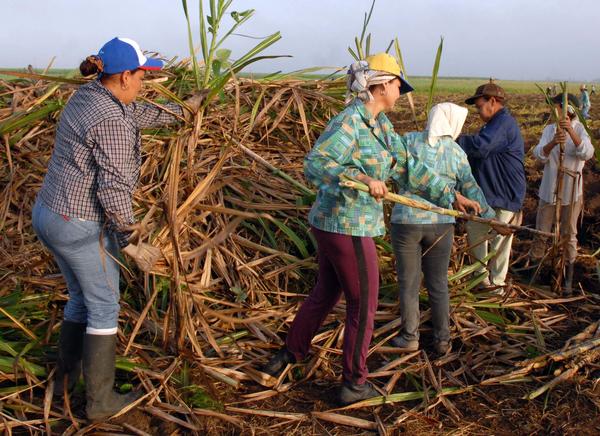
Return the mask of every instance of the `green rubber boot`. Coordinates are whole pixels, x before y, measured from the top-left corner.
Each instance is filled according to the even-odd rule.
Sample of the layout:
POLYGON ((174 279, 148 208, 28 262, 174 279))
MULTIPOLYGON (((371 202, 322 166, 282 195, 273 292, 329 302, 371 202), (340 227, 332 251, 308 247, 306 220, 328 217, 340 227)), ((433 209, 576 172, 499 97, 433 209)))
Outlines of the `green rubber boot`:
POLYGON ((116 335, 97 335, 85 334, 83 357, 83 370, 86 387, 86 410, 87 418, 93 422, 101 421, 115 414, 138 398, 138 393, 119 394, 114 391, 116 335))
POLYGON ((61 326, 58 347, 58 351, 57 368, 55 376, 54 394, 58 396, 63 396, 66 383, 68 393, 72 391, 81 374, 83 346, 86 324, 63 320, 61 326))

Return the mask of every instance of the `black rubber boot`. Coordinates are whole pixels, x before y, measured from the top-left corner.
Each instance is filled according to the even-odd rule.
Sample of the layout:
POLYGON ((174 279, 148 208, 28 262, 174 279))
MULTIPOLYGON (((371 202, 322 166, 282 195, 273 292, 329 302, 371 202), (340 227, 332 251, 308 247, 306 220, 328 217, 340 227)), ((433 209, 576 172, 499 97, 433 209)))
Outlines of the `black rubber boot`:
POLYGON ((89 420, 95 422, 100 421, 115 414, 139 397, 138 393, 131 393, 123 395, 114 393, 116 335, 95 335, 85 334, 83 357, 83 370, 86 387, 86 413, 89 420))
POLYGON ((283 347, 261 368, 262 372, 266 373, 274 377, 278 376, 285 368, 289 364, 296 363, 296 359, 294 355, 284 347, 283 347))
POLYGON ((83 346, 86 324, 73 322, 64 320, 61 325, 58 347, 57 369, 55 375, 54 394, 58 396, 64 396, 65 377, 68 392, 72 391, 81 374, 81 369, 83 346))
POLYGON ((574 263, 567 263, 565 267, 565 278, 564 282, 563 293, 566 295, 571 295, 573 292, 573 285, 574 267, 574 263))
POLYGON ((381 394, 373 387, 371 383, 367 382, 361 385, 348 382, 344 382, 341 387, 339 393, 339 401, 340 406, 345 406, 356 402, 375 397, 381 396, 381 394))

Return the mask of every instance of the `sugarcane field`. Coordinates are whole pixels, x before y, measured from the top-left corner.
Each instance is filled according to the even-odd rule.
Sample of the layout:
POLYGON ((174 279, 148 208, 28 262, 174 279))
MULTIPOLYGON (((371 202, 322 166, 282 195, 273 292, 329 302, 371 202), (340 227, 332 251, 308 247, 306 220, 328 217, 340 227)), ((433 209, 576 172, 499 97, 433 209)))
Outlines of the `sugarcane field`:
MULTIPOLYGON (((271 2, 200 0, 168 3, 178 22, 163 10, 161 34, 178 36, 182 52, 155 51, 131 19, 88 22, 87 42, 60 40, 70 29, 47 33, 54 46, 73 46, 72 68, 46 50, 22 65, 0 49, 0 434, 63 435, 600 435, 600 68, 587 72, 575 47, 569 58, 551 42, 529 61, 496 48, 508 70, 483 61, 458 68, 462 42, 437 29, 437 38, 402 33, 403 20, 421 20, 421 6, 374 0, 347 1, 350 11, 330 16, 342 3, 324 2, 322 12, 295 18, 307 32, 353 28, 351 37, 283 49, 289 19, 271 10, 271 2), (517 75, 529 65, 550 57, 557 70, 517 75), (410 63, 427 38, 426 73, 410 63), (270 68, 298 56, 302 68, 270 68), (107 36, 89 39, 97 26, 107 26, 107 36), (393 27, 384 21, 401 10, 402 18, 393 27), (235 38, 247 41, 241 52, 235 38)), ((495 4, 424 1, 433 23, 455 7, 489 19, 489 27, 521 36, 498 44, 527 44, 535 31, 505 27, 495 4)), ((580 8, 592 27, 600 6, 587 0, 571 8, 580 8)), ((596 44, 571 33, 570 47, 580 45, 597 60, 596 44)), ((159 3, 124 2, 160 17, 159 3)), ((63 7, 90 19, 81 7, 68 2, 63 7)), ((275 11, 294 10, 286 1, 273 6, 275 11)))

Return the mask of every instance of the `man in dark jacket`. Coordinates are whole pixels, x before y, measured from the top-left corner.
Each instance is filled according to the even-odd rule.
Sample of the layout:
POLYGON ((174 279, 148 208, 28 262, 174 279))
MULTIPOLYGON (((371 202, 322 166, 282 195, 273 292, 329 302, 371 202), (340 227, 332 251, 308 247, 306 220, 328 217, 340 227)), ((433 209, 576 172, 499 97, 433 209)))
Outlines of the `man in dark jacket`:
MULTIPOLYGON (((457 141, 466 153, 475 179, 482 189, 488 203, 496 212, 496 219, 519 225, 521 221, 521 210, 525 196, 526 184, 524 165, 524 142, 517 122, 504 106, 505 94, 503 88, 491 82, 478 87, 474 95, 466 100, 466 104, 475 105, 482 120, 486 123, 477 135, 462 135, 457 141)), ((512 240, 513 235, 496 235, 491 238, 486 235, 490 227, 470 221, 467 225, 468 239, 472 256, 479 261, 487 258, 488 250, 496 252, 496 256, 488 261, 489 276, 482 284, 486 286, 504 286, 509 265, 512 240)), ((478 273, 486 272, 483 263, 478 273)), ((504 293, 501 288, 498 293, 504 293)))

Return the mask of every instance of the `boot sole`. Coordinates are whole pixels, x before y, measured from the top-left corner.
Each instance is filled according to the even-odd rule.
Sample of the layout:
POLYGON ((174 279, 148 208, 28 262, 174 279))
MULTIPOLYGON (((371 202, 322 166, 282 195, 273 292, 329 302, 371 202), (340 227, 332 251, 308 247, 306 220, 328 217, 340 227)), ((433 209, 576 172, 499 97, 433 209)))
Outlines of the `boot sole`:
POLYGON ((393 344, 391 344, 394 348, 401 352, 409 352, 418 351, 419 349, 419 345, 404 347, 398 347, 393 344))
POLYGON ((415 347, 396 347, 399 351, 404 352, 409 352, 418 351, 419 349, 419 347, 417 346, 415 347))
POLYGON ((358 402, 381 396, 380 392, 375 392, 371 394, 373 395, 369 395, 362 398, 354 399, 347 401, 345 401, 340 398, 337 399, 337 403, 340 407, 344 407, 358 402))

